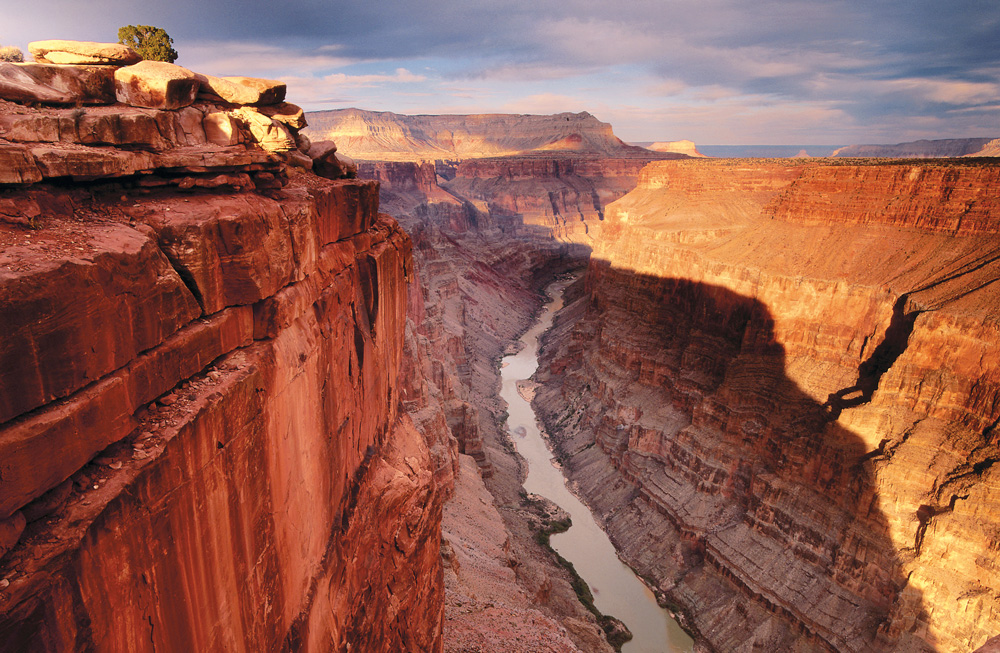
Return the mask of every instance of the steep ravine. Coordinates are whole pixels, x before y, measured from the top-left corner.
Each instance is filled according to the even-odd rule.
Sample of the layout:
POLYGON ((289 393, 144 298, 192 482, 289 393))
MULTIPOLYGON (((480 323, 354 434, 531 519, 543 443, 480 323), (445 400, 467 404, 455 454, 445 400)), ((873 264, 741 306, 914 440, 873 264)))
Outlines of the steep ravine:
POLYGON ((1000 168, 991 163, 797 164, 761 161, 721 162, 659 162, 644 169, 638 189, 610 206, 585 279, 546 340, 535 402, 579 491, 597 512, 625 559, 658 586, 666 601, 680 605, 705 640, 717 651, 783 650, 892 651, 968 651, 980 646, 1000 628, 1000 572, 995 561, 1000 531, 994 430, 1000 413, 999 248, 995 187, 1000 168))

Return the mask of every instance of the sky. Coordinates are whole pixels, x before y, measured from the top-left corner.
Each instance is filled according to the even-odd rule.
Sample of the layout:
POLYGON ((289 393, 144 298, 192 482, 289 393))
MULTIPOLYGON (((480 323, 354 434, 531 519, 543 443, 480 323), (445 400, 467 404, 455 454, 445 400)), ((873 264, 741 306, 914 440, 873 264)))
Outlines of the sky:
POLYGON ((629 142, 690 139, 699 144, 814 144, 893 143, 922 139, 1000 136, 1000 0, 559 0, 85 0, 49 0, 37 3, 0 0, 0 44, 26 48, 30 41, 55 38, 115 42, 120 25, 143 24, 165 28, 180 56, 176 63, 201 73, 266 77, 288 82, 288 99, 310 111, 351 107, 410 114, 588 112, 613 125, 616 135, 629 142))

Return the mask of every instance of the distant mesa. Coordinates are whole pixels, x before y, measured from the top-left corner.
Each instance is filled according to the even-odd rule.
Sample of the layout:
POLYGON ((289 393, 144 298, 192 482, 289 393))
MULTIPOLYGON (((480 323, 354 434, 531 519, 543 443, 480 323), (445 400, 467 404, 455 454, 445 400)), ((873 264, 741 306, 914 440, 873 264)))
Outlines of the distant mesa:
POLYGON ((647 149, 657 152, 674 153, 683 154, 693 157, 704 157, 707 156, 698 151, 695 143, 690 140, 677 140, 679 141, 655 142, 648 146, 647 149))
POLYGON ((499 114, 447 115, 409 115, 352 109, 308 112, 308 136, 314 140, 334 140, 341 150, 360 160, 404 161, 446 159, 461 159, 540 154, 556 152, 621 157, 650 155, 645 149, 624 143, 614 135, 611 125, 599 120, 587 112, 546 115, 499 114))
POLYGON ((934 158, 976 156, 1000 156, 1000 139, 993 137, 979 138, 923 140, 893 144, 867 144, 851 145, 837 149, 832 156, 837 157, 921 158, 934 158))

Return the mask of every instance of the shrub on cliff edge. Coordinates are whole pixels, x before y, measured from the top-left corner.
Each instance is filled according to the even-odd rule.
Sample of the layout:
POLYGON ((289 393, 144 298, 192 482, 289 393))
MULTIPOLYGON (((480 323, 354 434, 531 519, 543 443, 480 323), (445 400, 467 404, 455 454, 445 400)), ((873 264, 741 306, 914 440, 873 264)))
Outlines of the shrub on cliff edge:
POLYGON ((161 61, 172 63, 177 59, 178 53, 172 48, 173 40, 162 28, 145 25, 128 25, 118 29, 119 43, 130 47, 146 60, 161 61))
POLYGON ((24 61, 23 52, 17 46, 0 46, 0 61, 7 62, 19 63, 24 61))

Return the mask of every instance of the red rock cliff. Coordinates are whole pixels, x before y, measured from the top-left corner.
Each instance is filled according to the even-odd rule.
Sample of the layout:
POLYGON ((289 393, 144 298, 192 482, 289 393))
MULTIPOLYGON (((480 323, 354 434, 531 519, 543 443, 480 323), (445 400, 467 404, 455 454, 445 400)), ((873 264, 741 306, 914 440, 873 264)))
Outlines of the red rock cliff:
POLYGON ((1000 628, 1000 568, 996 563, 999 526, 996 429, 1000 413, 1000 247, 995 164, 911 163, 844 165, 743 161, 654 163, 644 170, 639 188, 608 208, 582 295, 565 311, 545 350, 547 386, 536 399, 581 491, 598 511, 625 557, 687 613, 692 624, 717 651, 768 645, 776 650, 911 651, 968 651, 980 646, 1000 628))
POLYGON ((174 111, 123 107, 38 110, 4 102, 0 112, 0 157, 5 159, 0 191, 0 437, 0 651, 145 650, 440 650, 443 600, 440 542, 441 495, 427 446, 407 415, 397 409, 412 244, 393 219, 378 213, 377 183, 328 180, 294 168, 240 139, 223 146, 206 138, 210 111, 190 107, 174 111))

